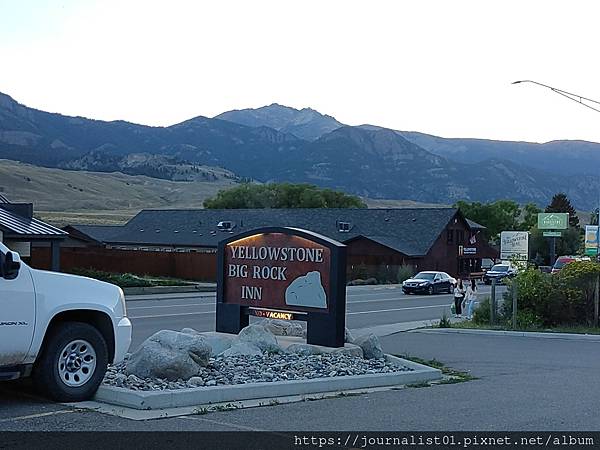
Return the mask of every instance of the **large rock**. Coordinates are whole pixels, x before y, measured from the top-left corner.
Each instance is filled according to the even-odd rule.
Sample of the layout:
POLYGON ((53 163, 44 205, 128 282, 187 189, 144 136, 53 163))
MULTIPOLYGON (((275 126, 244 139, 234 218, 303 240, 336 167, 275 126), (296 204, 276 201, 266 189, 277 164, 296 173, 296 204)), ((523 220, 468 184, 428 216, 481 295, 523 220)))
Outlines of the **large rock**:
POLYGON ((275 336, 292 336, 303 337, 304 328, 301 324, 295 321, 290 321, 275 319, 266 319, 265 321, 260 323, 262 325, 268 330, 272 332, 275 336))
POLYGON ((383 351, 378 337, 373 334, 369 334, 367 335, 358 337, 354 340, 354 344, 359 346, 363 349, 364 358, 369 359, 380 359, 386 357, 383 351))
POLYGON ((343 347, 337 348, 331 351, 331 353, 340 354, 353 357, 362 358, 363 358, 363 350, 359 346, 351 344, 347 344, 347 345, 343 347))
POLYGON ((289 345, 286 349, 286 352, 296 354, 301 356, 305 356, 321 354, 323 353, 322 349, 318 346, 309 344, 299 343, 289 345))
POLYGON ((345 337, 344 341, 347 343, 354 343, 354 338, 350 331, 346 326, 345 328, 345 337))
POLYGON ((242 329, 238 335, 238 340, 241 342, 246 342, 259 348, 262 352, 275 353, 281 352, 282 350, 278 343, 276 338, 271 331, 267 330, 264 326, 257 324, 252 324, 242 329))
POLYGON ((141 344, 137 351, 133 353, 127 362, 126 373, 135 375, 141 378, 161 378, 173 381, 179 379, 188 379, 199 374, 202 366, 208 365, 211 349, 203 336, 177 332, 170 330, 161 330, 153 335, 141 344))
POLYGON ((226 357, 235 356, 255 356, 262 355, 261 349, 254 345, 248 342, 238 342, 233 345, 229 348, 224 351, 220 356, 226 357))
POLYGON ((201 333, 193 329, 189 328, 184 328, 180 331, 183 333, 202 336, 211 347, 211 357, 214 357, 222 353, 233 345, 235 340, 235 336, 229 336, 225 334, 221 333, 201 333))

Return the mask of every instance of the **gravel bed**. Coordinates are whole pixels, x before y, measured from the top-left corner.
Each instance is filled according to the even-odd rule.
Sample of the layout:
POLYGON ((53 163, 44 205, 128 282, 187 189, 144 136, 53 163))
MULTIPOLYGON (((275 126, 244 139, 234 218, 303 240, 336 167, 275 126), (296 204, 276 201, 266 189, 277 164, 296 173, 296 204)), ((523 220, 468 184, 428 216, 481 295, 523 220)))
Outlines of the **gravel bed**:
POLYGON ((207 367, 203 367, 200 374, 187 380, 168 381, 161 379, 142 379, 135 376, 125 374, 126 361, 114 366, 109 366, 102 384, 143 391, 170 390, 206 386, 229 385, 263 382, 270 382, 292 380, 305 380, 318 378, 409 371, 413 370, 403 366, 391 364, 384 359, 364 359, 336 353, 304 356, 293 354, 279 353, 281 354, 265 354, 258 356, 236 356, 211 358, 207 367))

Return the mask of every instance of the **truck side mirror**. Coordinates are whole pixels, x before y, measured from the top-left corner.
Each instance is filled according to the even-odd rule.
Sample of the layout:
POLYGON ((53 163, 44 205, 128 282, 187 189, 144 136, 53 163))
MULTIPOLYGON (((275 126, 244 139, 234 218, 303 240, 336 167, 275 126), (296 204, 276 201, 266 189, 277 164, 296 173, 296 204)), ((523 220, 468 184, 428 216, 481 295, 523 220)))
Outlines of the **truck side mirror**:
POLYGON ((2 269, 1 274, 4 279, 10 280, 15 279, 18 275, 21 266, 21 262, 20 257, 18 253, 9 251, 4 257, 4 260, 2 264, 2 269))

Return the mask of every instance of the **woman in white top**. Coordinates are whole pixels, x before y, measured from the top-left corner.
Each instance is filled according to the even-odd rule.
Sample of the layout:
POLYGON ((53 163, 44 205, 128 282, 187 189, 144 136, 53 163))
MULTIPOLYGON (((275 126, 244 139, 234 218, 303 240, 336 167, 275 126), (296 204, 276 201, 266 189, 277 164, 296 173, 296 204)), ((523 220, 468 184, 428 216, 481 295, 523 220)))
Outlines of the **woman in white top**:
POLYGON ((477 288, 475 279, 472 279, 469 285, 466 290, 465 297, 466 311, 467 315, 467 319, 472 319, 473 312, 477 303, 477 288))
POLYGON ((465 293, 464 287, 461 279, 458 279, 454 289, 455 314, 455 317, 462 317, 462 304, 464 299, 465 293))

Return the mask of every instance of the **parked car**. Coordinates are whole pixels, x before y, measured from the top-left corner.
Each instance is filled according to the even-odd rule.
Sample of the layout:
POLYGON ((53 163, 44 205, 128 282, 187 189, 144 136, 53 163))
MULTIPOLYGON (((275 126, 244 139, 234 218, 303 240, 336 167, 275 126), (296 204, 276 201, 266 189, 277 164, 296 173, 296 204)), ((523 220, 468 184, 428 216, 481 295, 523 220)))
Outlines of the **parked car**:
POLYGON ((559 256, 552 267, 551 273, 558 273, 563 267, 572 262, 577 261, 589 261, 592 259, 587 256, 559 256))
POLYGON ((431 294, 444 292, 449 293, 453 290, 456 280, 445 272, 431 271, 422 271, 402 283, 402 289, 405 294, 418 293, 424 293, 431 294))
POLYGON ((93 396, 104 377, 108 364, 121 362, 130 346, 132 326, 127 316, 123 291, 115 285, 83 277, 33 269, 21 262, 19 254, 11 251, 0 242, 0 380, 9 380, 31 375, 36 389, 56 401, 70 402, 83 401, 93 396))
POLYGON ((491 284, 493 279, 495 279, 497 283, 501 283, 508 278, 514 277, 517 273, 517 268, 513 267, 508 263, 504 263, 500 264, 496 264, 489 270, 484 274, 483 279, 484 283, 488 285, 491 284))

